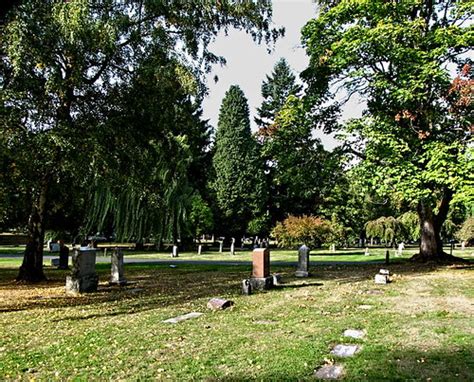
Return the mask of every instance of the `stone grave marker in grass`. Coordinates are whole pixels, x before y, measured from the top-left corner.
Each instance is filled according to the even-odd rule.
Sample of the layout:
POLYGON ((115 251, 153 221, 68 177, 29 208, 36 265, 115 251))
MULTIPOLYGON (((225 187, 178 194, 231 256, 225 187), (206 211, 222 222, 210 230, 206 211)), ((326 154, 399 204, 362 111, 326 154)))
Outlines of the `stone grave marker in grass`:
POLYGON ((366 334, 364 330, 352 329, 348 329, 344 331, 343 336, 352 338, 359 339, 363 338, 365 335, 366 334))
POLYGON ((345 358, 354 356, 361 348, 359 345, 348 344, 348 345, 343 344, 339 344, 335 346, 331 352, 331 354, 335 355, 336 356, 345 358))
POLYGON ((95 249, 89 248, 74 249, 72 258, 73 266, 71 275, 66 277, 66 291, 70 293, 74 293, 93 292, 97 291, 98 283, 98 277, 95 269, 96 261, 96 253, 95 249))
POLYGON ((265 290, 270 289, 273 285, 273 278, 270 274, 270 252, 268 248, 257 248, 253 250, 252 259, 252 276, 249 280, 252 290, 265 290))
POLYGON ((344 372, 344 367, 341 365, 325 365, 315 371, 314 376, 319 379, 328 380, 335 380, 339 379, 343 376, 344 372))
POLYGON ((112 252, 111 259, 111 277, 109 283, 119 285, 124 285, 128 282, 124 276, 124 265, 123 252, 118 248, 114 248, 116 249, 112 252))
POLYGON ((309 265, 309 261, 310 249, 305 245, 303 245, 299 248, 298 253, 298 265, 295 274, 296 277, 308 277, 309 275, 309 270, 308 272, 309 265))
POLYGON ((212 299, 208 301, 207 306, 209 309, 214 310, 223 310, 234 305, 234 301, 218 298, 212 298, 212 299))
POLYGON ((163 321, 163 323, 171 323, 173 324, 190 319, 196 318, 201 316, 204 313, 196 312, 193 312, 186 314, 171 318, 163 321))

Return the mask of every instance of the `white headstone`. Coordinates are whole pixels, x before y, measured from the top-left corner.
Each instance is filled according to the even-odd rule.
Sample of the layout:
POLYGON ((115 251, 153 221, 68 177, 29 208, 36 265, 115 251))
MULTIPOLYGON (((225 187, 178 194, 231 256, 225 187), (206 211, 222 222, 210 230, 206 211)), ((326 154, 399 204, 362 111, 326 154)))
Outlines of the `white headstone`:
POLYGON ((173 245, 172 253, 172 257, 179 257, 178 245, 177 247, 177 245, 173 245))
POLYGON ((222 253, 223 251, 223 241, 220 241, 219 246, 219 253, 222 253))
POLYGON ((369 256, 370 255, 369 250, 368 246, 367 248, 366 246, 365 252, 365 256, 369 256))
POLYGON ((198 245, 198 255, 201 255, 202 251, 202 245, 200 245, 202 244, 198 245))
POLYGON ((235 238, 232 238, 232 240, 230 248, 230 253, 231 255, 235 255, 235 238))

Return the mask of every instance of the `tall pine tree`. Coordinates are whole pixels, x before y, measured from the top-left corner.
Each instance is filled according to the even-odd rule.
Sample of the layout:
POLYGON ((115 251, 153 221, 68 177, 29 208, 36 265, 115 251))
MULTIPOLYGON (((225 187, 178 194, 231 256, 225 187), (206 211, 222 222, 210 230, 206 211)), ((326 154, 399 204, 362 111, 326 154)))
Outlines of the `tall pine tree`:
POLYGON ((216 200, 219 211, 220 226, 225 227, 226 231, 221 233, 226 236, 233 235, 238 238, 246 231, 247 225, 251 219, 259 215, 263 210, 266 198, 265 184, 264 180, 263 167, 258 151, 257 144, 251 133, 250 126, 248 102, 242 90, 238 86, 232 85, 226 93, 221 105, 215 144, 215 153, 213 159, 213 167, 216 174, 212 186, 216 196, 216 200))
POLYGON ((258 115, 255 119, 255 121, 260 129, 260 135, 264 137, 274 123, 276 115, 281 109, 290 95, 298 96, 301 91, 301 85, 296 83, 296 78, 288 64, 284 58, 281 58, 275 65, 271 74, 266 76, 266 79, 262 83, 261 89, 263 100, 261 107, 257 109, 258 115))

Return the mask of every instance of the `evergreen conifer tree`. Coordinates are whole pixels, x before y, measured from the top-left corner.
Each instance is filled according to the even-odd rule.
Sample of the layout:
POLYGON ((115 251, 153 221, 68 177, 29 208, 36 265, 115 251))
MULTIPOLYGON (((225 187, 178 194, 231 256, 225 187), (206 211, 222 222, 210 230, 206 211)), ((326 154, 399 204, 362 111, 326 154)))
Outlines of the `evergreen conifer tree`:
POLYGON ((221 221, 220 227, 226 227, 225 235, 234 235, 237 239, 245 232, 248 222, 262 212, 266 200, 263 166, 259 156, 256 142, 251 134, 248 103, 243 91, 237 86, 233 84, 226 93, 221 105, 215 144, 215 153, 213 159, 213 165, 216 176, 212 184, 215 195, 221 221))
POLYGON ((266 76, 266 80, 262 82, 261 90, 263 99, 264 99, 260 108, 257 108, 258 116, 254 119, 260 129, 260 135, 265 136, 268 129, 274 123, 276 115, 281 109, 285 103, 289 95, 293 95, 298 96, 301 91, 301 85, 297 84, 295 76, 285 59, 281 58, 275 65, 271 74, 266 76))

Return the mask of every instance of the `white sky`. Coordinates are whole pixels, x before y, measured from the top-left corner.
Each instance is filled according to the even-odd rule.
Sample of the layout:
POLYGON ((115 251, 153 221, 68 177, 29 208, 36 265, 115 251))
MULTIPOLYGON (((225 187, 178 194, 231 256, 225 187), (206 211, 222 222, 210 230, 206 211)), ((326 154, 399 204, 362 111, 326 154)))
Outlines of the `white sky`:
MULTIPOLYGON (((300 43, 300 31, 307 21, 316 16, 316 5, 310 0, 273 0, 273 20, 276 25, 286 27, 285 37, 278 40, 272 53, 268 54, 266 45, 258 45, 252 41, 251 37, 243 32, 233 30, 226 36, 223 32, 209 48, 216 54, 224 56, 227 61, 227 65, 223 67, 215 66, 208 76, 209 96, 205 99, 203 104, 204 118, 210 120, 210 124, 215 128, 217 127, 219 108, 226 91, 234 84, 239 85, 244 92, 249 102, 252 129, 256 128, 253 118, 256 114, 256 109, 262 103, 261 90, 261 84, 267 74, 271 74, 274 65, 281 57, 285 58, 298 78, 298 73, 305 69, 309 61, 300 43), (220 80, 215 84, 213 79, 216 74, 220 80)), ((362 107, 355 98, 347 104, 343 113, 343 119, 360 115, 362 107)), ((316 133, 328 149, 333 148, 337 143, 332 137, 325 135, 321 132, 316 133)))

